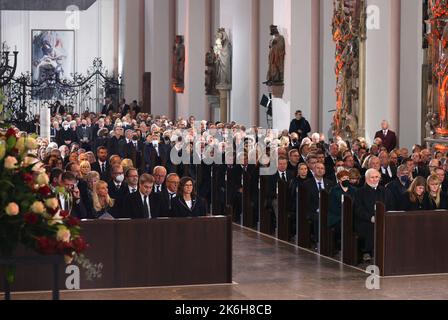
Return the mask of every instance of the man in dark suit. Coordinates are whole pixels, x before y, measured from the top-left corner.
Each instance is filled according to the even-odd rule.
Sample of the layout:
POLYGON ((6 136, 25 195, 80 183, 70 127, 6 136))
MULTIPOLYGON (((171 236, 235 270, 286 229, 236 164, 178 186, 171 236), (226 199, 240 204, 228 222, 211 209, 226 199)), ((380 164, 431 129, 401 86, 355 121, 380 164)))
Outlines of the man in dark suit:
POLYGON ((329 176, 333 176, 337 173, 334 170, 338 156, 339 148, 337 144, 336 143, 332 143, 329 147, 329 154, 325 159, 325 165, 326 175, 329 176))
POLYGON ((118 111, 121 115, 122 117, 126 116, 129 112, 130 111, 130 107, 127 103, 126 105, 126 99, 122 98, 124 99, 121 99, 118 109, 118 111))
POLYGON ((108 161, 108 151, 106 147, 102 146, 97 149, 97 162, 96 162, 91 165, 92 171, 95 171, 99 173, 102 181, 109 182, 111 178, 110 171, 110 165, 108 161))
POLYGON ((380 138, 382 141, 382 146, 383 146, 390 152, 396 148, 397 146, 397 140, 395 132, 389 130, 389 123, 385 120, 383 120, 381 126, 382 126, 382 130, 377 132, 374 139, 380 138))
POLYGON ((161 217, 172 217, 172 201, 177 197, 177 193, 180 180, 179 176, 174 173, 167 175, 166 182, 166 188, 161 191, 159 195, 160 199, 161 207, 164 210, 160 214, 161 217))
POLYGON ((110 155, 120 155, 120 141, 124 139, 123 132, 123 128, 121 127, 115 127, 114 130, 114 136, 109 139, 108 142, 107 147, 110 155))
POLYGON ((298 167, 300 159, 300 154, 298 150, 298 149, 294 149, 296 148, 290 150, 288 156, 289 154, 288 169, 287 167, 288 172, 291 176, 296 177, 298 174, 298 167))
MULTIPOLYGON (((146 143, 143 147, 143 158, 145 171, 150 173, 153 172, 154 168, 158 166, 162 166, 166 168, 169 173, 173 173, 175 170, 171 163, 170 158, 170 154, 171 150, 170 145, 165 144, 160 142, 160 137, 157 135, 153 135, 151 141, 146 143)), ((183 167, 180 164, 179 167, 183 167)))
POLYGON ((359 235, 361 242, 361 251, 363 254, 363 260, 366 262, 371 260, 374 248, 374 235, 375 213, 375 206, 376 202, 386 202, 386 193, 385 188, 380 185, 381 174, 375 169, 368 169, 365 175, 366 184, 356 191, 353 209, 355 230, 359 235))
POLYGON ((119 141, 119 150, 121 158, 126 159, 130 159, 133 161, 134 167, 138 169, 139 173, 143 173, 144 169, 143 155, 144 145, 140 140, 136 132, 132 130, 128 129, 125 134, 127 139, 119 141))
POLYGON ((87 120, 83 119, 81 123, 81 126, 77 127, 76 132, 77 136, 77 140, 81 143, 81 148, 85 149, 86 151, 90 151, 91 149, 91 143, 93 140, 93 132, 91 127, 87 128, 87 120))
POLYGON ((105 104, 102 109, 102 112, 100 112, 104 115, 109 115, 110 112, 114 112, 115 111, 112 102, 111 98, 107 97, 105 100, 105 104))
POLYGON ((128 193, 128 187, 124 179, 125 179, 123 167, 117 164, 111 167, 111 179, 108 184, 109 196, 116 201, 116 206, 125 210, 125 207, 123 207, 123 201, 125 197, 128 193))
POLYGON ((381 181, 381 185, 385 186, 397 178, 397 168, 392 165, 390 165, 389 155, 387 152, 383 151, 384 152, 380 152, 379 157, 381 165, 381 170, 380 172, 382 177, 381 181))
POLYGON ((289 132, 291 134, 295 132, 299 135, 299 140, 302 141, 311 131, 311 127, 309 123, 302 115, 302 111, 298 110, 295 114, 296 118, 295 119, 291 121, 289 132))
POLYGON ((143 174, 140 178, 139 184, 139 188, 138 192, 127 195, 124 201, 128 208, 127 217, 133 219, 157 219, 160 215, 161 206, 161 201, 159 195, 152 192, 153 187, 154 183, 154 177, 148 174, 143 174))
POLYGON ((320 192, 325 190, 329 193, 333 185, 330 181, 324 178, 325 174, 325 167, 323 163, 318 162, 315 166, 313 173, 313 178, 309 179, 303 183, 304 197, 303 201, 305 202, 305 212, 308 219, 312 221, 313 229, 313 237, 315 242, 317 243, 319 238, 319 211, 320 205, 319 201, 320 197, 320 192))
POLYGON ((386 186, 386 211, 402 211, 402 199, 404 194, 409 187, 410 183, 410 173, 406 166, 407 165, 401 165, 397 170, 397 178, 391 182, 386 186))

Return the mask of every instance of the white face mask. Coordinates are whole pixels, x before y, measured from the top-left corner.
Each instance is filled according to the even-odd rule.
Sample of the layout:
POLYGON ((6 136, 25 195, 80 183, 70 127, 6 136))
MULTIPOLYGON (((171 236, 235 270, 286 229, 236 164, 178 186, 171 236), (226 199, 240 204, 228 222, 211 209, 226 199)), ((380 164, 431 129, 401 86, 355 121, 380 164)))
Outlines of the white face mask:
POLYGON ((153 140, 152 143, 154 147, 157 147, 159 143, 158 142, 157 140, 153 140))
POLYGON ((64 125, 64 129, 67 130, 71 127, 68 125, 64 125))
POLYGON ((117 182, 118 183, 122 183, 124 180, 124 175, 122 174, 118 176, 115 178, 116 183, 117 182))

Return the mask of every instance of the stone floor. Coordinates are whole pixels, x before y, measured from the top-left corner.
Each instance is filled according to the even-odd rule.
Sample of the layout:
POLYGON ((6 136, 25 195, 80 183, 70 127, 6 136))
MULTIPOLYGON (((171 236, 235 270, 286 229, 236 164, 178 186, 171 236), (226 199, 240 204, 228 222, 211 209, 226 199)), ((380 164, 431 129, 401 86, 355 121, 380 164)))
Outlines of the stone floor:
MULTIPOLYGON (((94 300, 200 300, 283 300, 350 299, 375 300, 390 299, 448 299, 448 276, 429 276, 380 279, 380 290, 367 290, 365 284, 368 275, 359 270, 342 265, 337 262, 327 259, 251 231, 235 226, 233 233, 234 252, 233 259, 233 285, 192 286, 188 287, 150 288, 120 290, 106 290, 62 292, 61 299, 94 300)), ((51 298, 50 293, 18 293, 13 295, 13 299, 19 300, 24 299, 34 300, 51 298)))

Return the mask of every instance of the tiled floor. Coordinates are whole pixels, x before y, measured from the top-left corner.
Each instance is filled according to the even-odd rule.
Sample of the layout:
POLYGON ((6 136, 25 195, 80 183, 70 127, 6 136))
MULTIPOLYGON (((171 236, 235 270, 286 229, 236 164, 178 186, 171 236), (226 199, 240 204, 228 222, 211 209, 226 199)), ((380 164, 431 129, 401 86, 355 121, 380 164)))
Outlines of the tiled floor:
MULTIPOLYGON (((250 300, 254 299, 259 300, 343 299, 448 299, 448 276, 434 276, 382 279, 380 283, 381 290, 367 290, 365 284, 368 275, 360 271, 291 246, 235 226, 233 234, 234 250, 233 263, 234 285, 204 286, 110 290, 66 292, 61 293, 61 299, 75 299, 96 300, 100 299, 151 300, 250 300)), ((51 299, 50 293, 13 294, 13 299, 51 299)))

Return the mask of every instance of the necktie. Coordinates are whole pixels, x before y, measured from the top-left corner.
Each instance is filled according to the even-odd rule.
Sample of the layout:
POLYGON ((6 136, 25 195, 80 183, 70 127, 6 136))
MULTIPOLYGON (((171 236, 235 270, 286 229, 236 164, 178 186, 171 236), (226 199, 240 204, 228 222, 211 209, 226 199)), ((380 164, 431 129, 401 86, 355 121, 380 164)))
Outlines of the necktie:
POLYGON ((282 180, 285 182, 287 182, 286 175, 283 171, 282 176, 282 180))
POLYGON ((387 135, 387 131, 383 131, 383 135, 386 136, 387 135))
POLYGON ((106 171, 104 162, 101 166, 102 173, 104 173, 106 171))
POLYGON ((135 193, 136 191, 137 190, 133 188, 131 191, 131 193, 135 193))
POLYGON ((145 218, 150 218, 149 208, 148 207, 148 196, 145 196, 144 199, 144 210, 145 218))
POLYGON ((322 189, 322 182, 318 182, 319 190, 320 191, 322 191, 323 187, 322 189))

